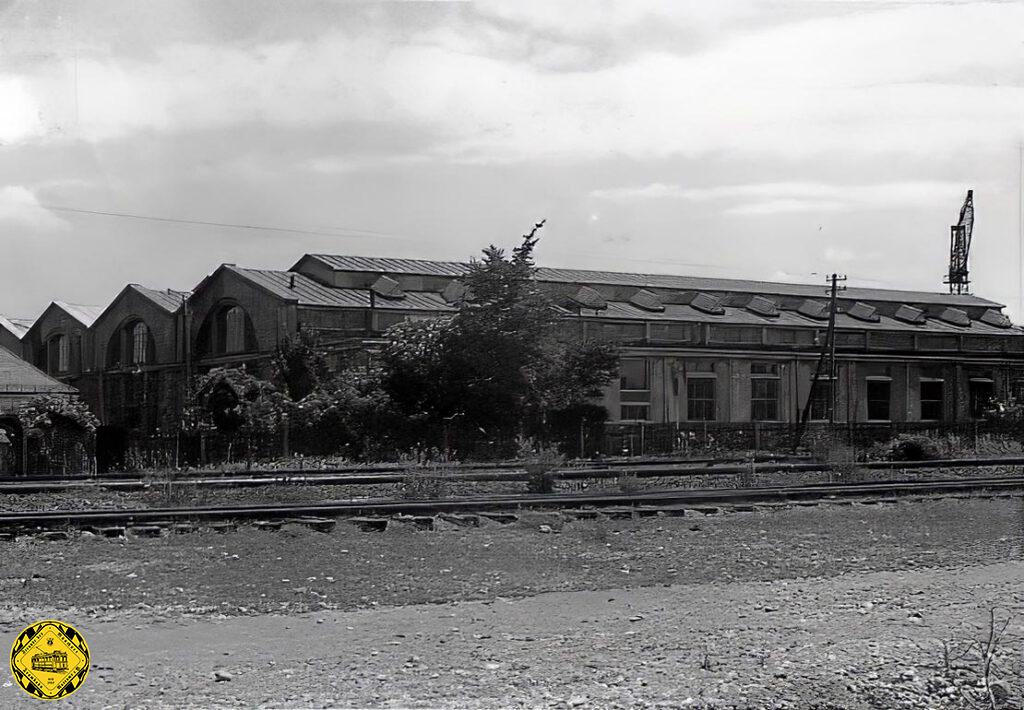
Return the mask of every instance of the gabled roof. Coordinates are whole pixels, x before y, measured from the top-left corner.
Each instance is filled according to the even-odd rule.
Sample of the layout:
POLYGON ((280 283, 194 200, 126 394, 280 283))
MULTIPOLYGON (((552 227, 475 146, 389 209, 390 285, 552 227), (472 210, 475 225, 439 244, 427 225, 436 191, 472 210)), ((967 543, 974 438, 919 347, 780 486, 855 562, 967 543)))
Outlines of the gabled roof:
POLYGON ((169 289, 165 290, 158 290, 132 283, 127 285, 103 308, 98 316, 94 319, 94 323, 101 318, 116 304, 122 299, 127 292, 132 291, 139 294, 170 315, 174 314, 181 305, 183 298, 187 298, 190 294, 186 292, 177 291, 169 289))
MULTIPOLYGON (((226 264, 224 268, 279 298, 305 306, 351 308, 370 308, 370 289, 340 288, 326 286, 302 274, 283 271, 241 268, 226 264)), ((398 301, 375 300, 376 308, 386 309, 438 311, 455 311, 440 294, 432 292, 407 292, 405 298, 398 301)))
POLYGON ((31 319, 19 318, 10 318, 0 315, 0 327, 6 330, 20 340, 30 328, 33 322, 31 319))
POLYGON ((77 390, 51 377, 29 363, 4 349, 0 347, 0 395, 14 393, 73 393, 77 390))
POLYGON ((160 290, 153 289, 136 284, 128 284, 131 288, 147 298, 169 313, 175 313, 181 305, 182 301, 187 298, 190 294, 189 292, 179 291, 170 289, 160 290))
POLYGON ((69 303, 60 301, 54 301, 53 304, 81 323, 86 327, 90 327, 105 309, 104 307, 69 303))
MULTIPOLYGON (((827 290, 826 285, 798 284, 750 280, 698 277, 681 275, 637 273, 539 267, 535 274, 538 281, 562 283, 616 285, 689 291, 748 293, 771 296, 786 296, 808 298, 825 298, 827 290)), ((346 271, 454 277, 467 274, 469 263, 320 254, 306 254, 291 269, 298 269, 305 260, 314 260, 335 271, 346 271)), ((848 301, 875 301, 939 305, 987 307, 1000 308, 1004 305, 977 296, 931 292, 853 287, 848 287, 841 298, 848 301)))

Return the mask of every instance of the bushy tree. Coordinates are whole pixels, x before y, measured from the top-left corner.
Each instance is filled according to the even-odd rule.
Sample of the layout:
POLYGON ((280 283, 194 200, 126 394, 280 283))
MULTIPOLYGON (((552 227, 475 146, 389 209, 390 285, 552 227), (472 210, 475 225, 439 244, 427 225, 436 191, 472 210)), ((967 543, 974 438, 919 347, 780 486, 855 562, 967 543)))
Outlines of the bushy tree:
POLYGON ((388 341, 382 354, 382 386, 400 412, 430 428, 449 427, 507 436, 542 429, 548 412, 573 408, 595 396, 617 372, 617 349, 611 345, 575 340, 560 330, 561 319, 550 298, 536 285, 533 255, 542 221, 507 256, 503 250, 493 245, 484 250, 482 259, 472 261, 465 282, 467 298, 454 317, 397 325, 386 333, 388 341))
POLYGON ((287 394, 292 401, 299 401, 329 381, 331 376, 326 357, 320 346, 317 338, 313 332, 305 328, 299 330, 296 336, 286 338, 279 344, 271 364, 271 379, 278 388, 287 394))

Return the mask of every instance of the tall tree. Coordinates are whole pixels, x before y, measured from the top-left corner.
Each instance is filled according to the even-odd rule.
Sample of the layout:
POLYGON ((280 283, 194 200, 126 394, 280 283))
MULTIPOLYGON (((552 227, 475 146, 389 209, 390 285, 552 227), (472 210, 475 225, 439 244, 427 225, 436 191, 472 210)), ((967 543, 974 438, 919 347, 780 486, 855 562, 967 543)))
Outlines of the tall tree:
POLYGON ((617 352, 613 346, 575 341, 559 330, 560 317, 552 301, 536 283, 533 254, 543 222, 539 222, 509 256, 494 244, 483 251, 483 259, 472 261, 465 281, 467 300, 453 317, 426 323, 403 324, 388 331, 388 343, 383 352, 383 387, 404 414, 425 423, 454 425, 491 434, 517 434, 544 420, 545 412, 573 407, 598 393, 617 371, 617 352))

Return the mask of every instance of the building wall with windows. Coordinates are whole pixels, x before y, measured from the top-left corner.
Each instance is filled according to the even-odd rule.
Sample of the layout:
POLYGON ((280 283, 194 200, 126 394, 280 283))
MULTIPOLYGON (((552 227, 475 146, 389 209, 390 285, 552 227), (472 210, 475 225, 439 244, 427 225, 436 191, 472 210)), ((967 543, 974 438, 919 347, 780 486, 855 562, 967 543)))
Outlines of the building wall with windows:
POLYGON ((72 384, 84 373, 92 369, 94 352, 91 333, 89 329, 101 311, 98 307, 64 303, 55 301, 48 306, 23 337, 25 359, 52 377, 72 384))
MULTIPOLYGON (((306 328, 315 331, 337 366, 380 346, 382 331, 401 320, 437 317, 454 312, 469 295, 462 282, 469 266, 463 263, 306 254, 287 272, 220 265, 188 295, 128 286, 103 313, 55 302, 33 325, 23 341, 27 359, 79 389, 105 423, 149 429, 173 420, 182 407, 188 377, 220 365, 263 366, 283 340, 306 328)), ((622 360, 621 373, 600 398, 612 421, 702 423, 759 421, 789 423, 797 421, 809 396, 829 317, 826 285, 782 284, 682 276, 539 268, 535 277, 565 321, 561 332, 619 344, 622 360)), ((835 379, 823 372, 810 411, 812 420, 828 419, 835 391, 833 419, 839 422, 963 421, 979 415, 990 398, 1024 390, 1024 331, 1007 321, 1000 304, 973 295, 849 288, 837 299, 835 379)))

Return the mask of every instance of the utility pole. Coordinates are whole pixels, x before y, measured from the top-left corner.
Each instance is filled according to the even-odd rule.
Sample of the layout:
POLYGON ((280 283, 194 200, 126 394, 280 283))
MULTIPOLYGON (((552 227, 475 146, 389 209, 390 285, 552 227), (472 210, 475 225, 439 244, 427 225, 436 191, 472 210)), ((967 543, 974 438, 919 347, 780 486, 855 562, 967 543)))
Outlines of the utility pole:
POLYGON ((835 322, 837 310, 837 302, 838 282, 846 281, 846 277, 833 273, 828 278, 830 282, 829 315, 825 339, 822 345, 811 384, 807 399, 804 405, 794 438, 793 447, 794 452, 799 448, 819 384, 827 363, 829 378, 829 393, 827 417, 831 428, 835 421, 836 397, 837 365, 835 355, 835 322))

